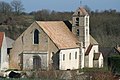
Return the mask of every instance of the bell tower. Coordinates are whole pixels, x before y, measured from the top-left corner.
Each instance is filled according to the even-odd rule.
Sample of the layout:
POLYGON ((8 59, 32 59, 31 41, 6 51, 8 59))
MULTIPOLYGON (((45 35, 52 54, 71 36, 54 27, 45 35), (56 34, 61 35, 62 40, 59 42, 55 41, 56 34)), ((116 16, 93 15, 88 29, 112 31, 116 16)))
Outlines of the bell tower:
POLYGON ((86 50, 90 43, 89 36, 90 38, 89 33, 89 16, 86 10, 82 7, 81 7, 77 9, 74 13, 72 17, 72 31, 77 37, 79 41, 83 43, 83 45, 82 45, 85 49, 86 50))

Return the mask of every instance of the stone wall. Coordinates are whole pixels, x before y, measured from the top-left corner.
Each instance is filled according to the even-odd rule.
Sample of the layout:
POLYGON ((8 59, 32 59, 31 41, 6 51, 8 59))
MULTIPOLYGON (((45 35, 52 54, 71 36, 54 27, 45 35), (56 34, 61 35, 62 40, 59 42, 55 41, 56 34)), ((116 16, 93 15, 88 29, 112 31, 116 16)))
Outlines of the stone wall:
POLYGON ((17 39, 14 43, 13 48, 10 53, 10 68, 15 68, 20 69, 21 61, 20 62, 21 58, 20 54, 26 52, 30 52, 28 53, 32 52, 36 52, 41 53, 41 52, 46 54, 47 52, 47 67, 49 66, 50 62, 51 54, 52 52, 56 53, 58 50, 58 49, 54 44, 47 34, 40 28, 40 25, 39 27, 35 21, 31 26, 26 29, 17 39), (34 44, 33 41, 34 38, 33 37, 34 31, 36 28, 39 32, 39 44, 34 44))

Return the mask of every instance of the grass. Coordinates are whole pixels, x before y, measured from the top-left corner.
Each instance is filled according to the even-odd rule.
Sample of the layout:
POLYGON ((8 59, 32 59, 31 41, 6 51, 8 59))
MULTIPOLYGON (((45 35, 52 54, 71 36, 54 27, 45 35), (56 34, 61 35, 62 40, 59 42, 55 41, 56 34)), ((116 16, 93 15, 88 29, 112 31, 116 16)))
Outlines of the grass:
POLYGON ((10 79, 4 78, 0 78, 0 80, 64 80, 62 79, 53 79, 41 78, 8 78, 10 79))
POLYGON ((105 72, 109 72, 108 68, 104 67, 105 68, 85 68, 78 70, 81 72, 96 72, 100 71, 105 72))
MULTIPOLYGON (((88 79, 95 80, 115 80, 115 78, 111 72, 107 70, 109 69, 106 68, 83 68, 85 69, 80 69, 80 72, 84 72, 84 74, 79 74, 81 75, 77 74, 77 70, 70 71, 71 75, 71 80, 79 80, 77 79, 84 80, 90 80, 88 79), (87 75, 87 79, 86 77, 87 75)), ((31 73, 31 76, 29 76, 26 78, 14 78, 10 79, 2 78, 0 80, 2 79, 3 80, 65 80, 65 78, 61 77, 65 72, 66 71, 54 70, 52 71, 33 71, 29 72, 31 73)))

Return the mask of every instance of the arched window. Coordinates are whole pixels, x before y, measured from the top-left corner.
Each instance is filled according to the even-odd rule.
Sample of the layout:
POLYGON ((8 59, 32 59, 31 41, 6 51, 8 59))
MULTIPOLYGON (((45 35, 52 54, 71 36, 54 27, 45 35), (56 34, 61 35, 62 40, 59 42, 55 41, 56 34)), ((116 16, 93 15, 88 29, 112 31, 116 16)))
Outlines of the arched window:
POLYGON ((34 32, 34 44, 39 44, 39 31, 36 29, 34 32))
POLYGON ((81 30, 77 29, 76 34, 78 37, 80 35, 80 31, 81 30))

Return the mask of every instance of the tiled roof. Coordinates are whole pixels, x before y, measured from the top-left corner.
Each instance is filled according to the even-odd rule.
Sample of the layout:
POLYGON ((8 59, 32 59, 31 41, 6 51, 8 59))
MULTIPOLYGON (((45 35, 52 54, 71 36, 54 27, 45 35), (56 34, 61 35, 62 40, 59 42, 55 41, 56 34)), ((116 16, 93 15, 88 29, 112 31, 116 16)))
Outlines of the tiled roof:
POLYGON ((99 59, 101 53, 94 53, 94 58, 92 59, 97 60, 99 59))
POLYGON ((4 32, 0 32, 0 49, 2 46, 2 44, 4 36, 4 32))
POLYGON ((51 39, 59 49, 62 49, 73 48, 80 47, 75 43, 78 43, 78 41, 74 34, 69 30, 66 24, 62 21, 37 21, 37 23, 45 32, 51 39))
POLYGON ((79 15, 83 16, 88 15, 87 10, 86 12, 85 8, 81 7, 79 7, 73 15, 78 15, 78 11, 79 13, 79 15))

